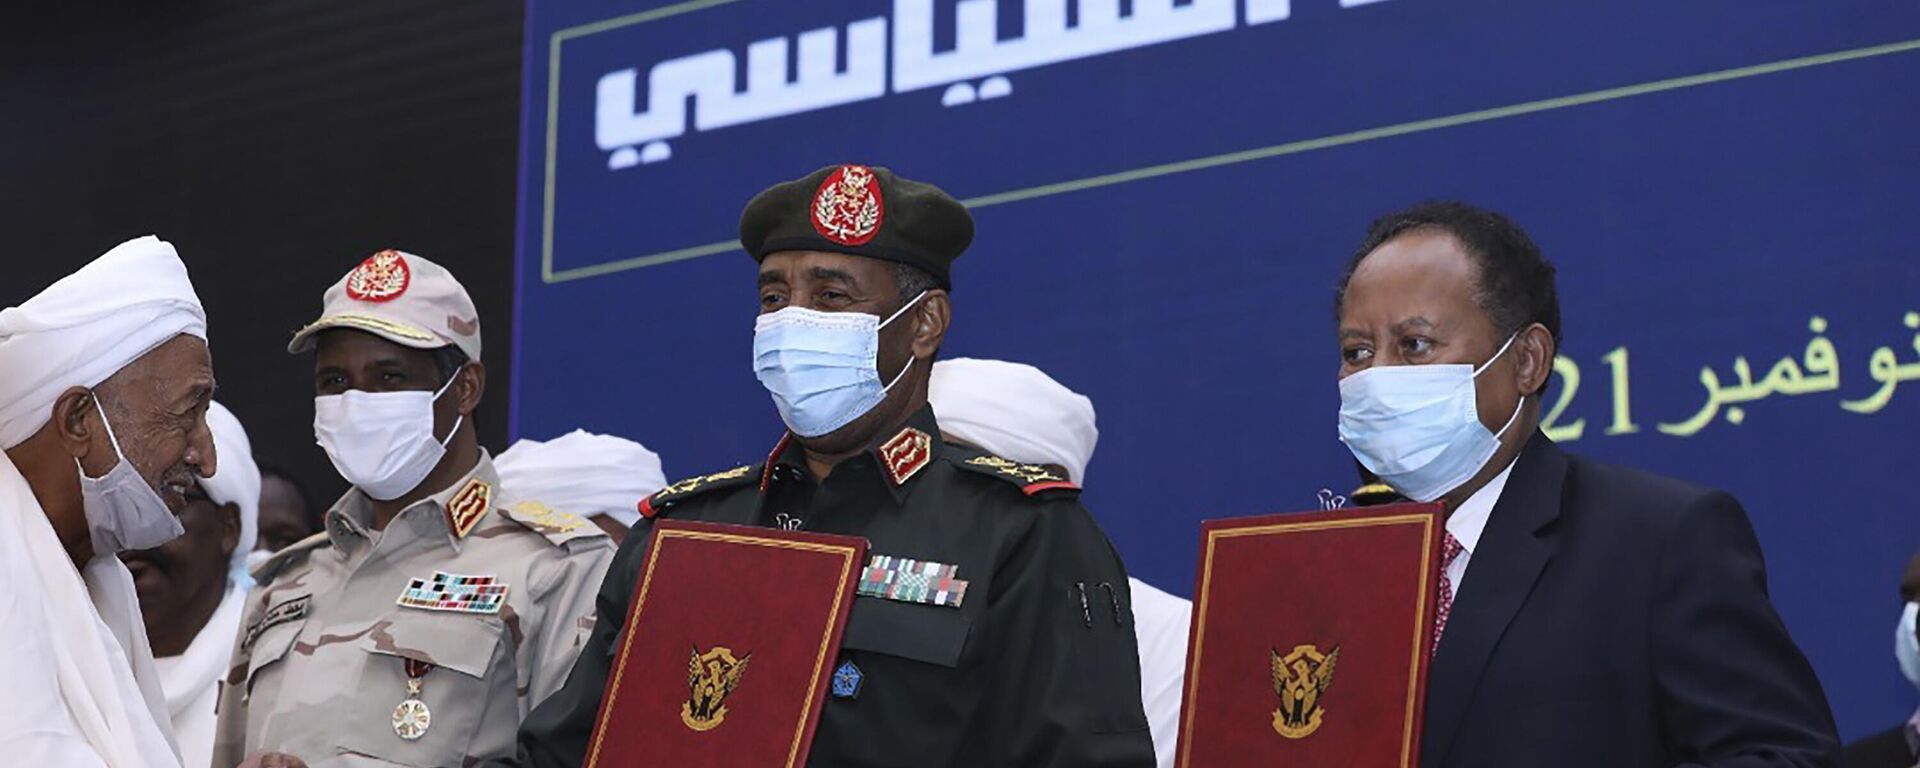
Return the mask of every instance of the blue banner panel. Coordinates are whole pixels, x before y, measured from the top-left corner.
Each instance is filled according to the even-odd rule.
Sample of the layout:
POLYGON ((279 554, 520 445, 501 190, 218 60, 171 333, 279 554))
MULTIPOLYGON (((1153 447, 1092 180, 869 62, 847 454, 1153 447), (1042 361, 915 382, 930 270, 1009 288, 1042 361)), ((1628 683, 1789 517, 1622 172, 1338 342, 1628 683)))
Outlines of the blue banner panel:
POLYGON ((955 326, 943 354, 1032 362, 1096 402, 1102 437, 1085 498, 1139 576, 1177 593, 1190 593, 1200 519, 1312 508, 1317 490, 1353 486, 1352 461, 1335 436, 1337 354, 1331 288, 1370 217, 1424 198, 1461 198, 1506 212, 1527 227, 1559 267, 1567 340, 1548 401, 1551 434, 1571 450, 1729 489, 1747 505, 1766 550, 1776 603, 1817 666, 1847 737, 1902 722, 1915 703, 1891 656, 1900 569, 1920 544, 1920 508, 1898 485, 1920 475, 1920 189, 1920 4, 1902 1, 1514 3, 1491 0, 699 0, 684 2, 530 2, 513 431, 541 439, 578 427, 631 436, 659 450, 673 475, 717 470, 763 457, 782 429, 750 366, 755 268, 734 242, 740 208, 762 187, 841 161, 883 165, 942 186, 974 208, 980 235, 955 270, 955 326))

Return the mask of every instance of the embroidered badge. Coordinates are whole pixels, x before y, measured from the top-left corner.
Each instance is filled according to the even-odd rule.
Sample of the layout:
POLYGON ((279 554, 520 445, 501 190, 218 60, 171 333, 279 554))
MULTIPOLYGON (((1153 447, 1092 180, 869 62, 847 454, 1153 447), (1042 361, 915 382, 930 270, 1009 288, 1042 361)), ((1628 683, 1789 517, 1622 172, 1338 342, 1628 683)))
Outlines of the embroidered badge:
POLYGON ((471 479, 449 502, 446 511, 450 527, 457 538, 463 538, 468 534, 491 507, 491 486, 478 479, 471 479))
POLYGON ((431 578, 413 578, 396 602, 400 606, 418 609, 492 615, 499 613, 508 591, 508 586, 492 575, 460 575, 436 571, 431 578))
POLYGON ((852 699, 857 698, 865 675, 850 658, 842 662, 834 671, 831 680, 831 693, 835 698, 852 699))
POLYGON ((270 608, 247 628, 242 644, 242 649, 250 649, 259 636, 271 627, 304 618, 309 611, 310 596, 302 596, 275 605, 270 608))
POLYGON ((878 181, 871 169, 860 165, 843 165, 828 176, 816 192, 811 211, 812 224, 819 234, 836 243, 851 246, 864 245, 872 240, 880 227, 884 214, 884 203, 878 181))
POLYGON ((1045 466, 1013 462, 996 456, 987 455, 976 457, 967 461, 967 465, 989 469, 1007 478, 1023 485, 1023 492, 1031 496, 1043 491, 1061 488, 1078 489, 1077 485, 1045 466))
POLYGON ((639 502, 638 509, 642 516, 650 519, 658 516, 663 504, 681 496, 695 492, 715 483, 743 478, 754 468, 750 465, 745 465, 721 472, 687 478, 670 484, 639 502))
POLYGON ((739 686, 752 654, 736 658, 730 648, 716 646, 704 653, 700 652, 696 647, 692 648, 689 675, 690 697, 681 707, 682 722, 691 730, 702 732, 709 731, 721 725, 728 710, 723 702, 739 686))
POLYGON ((957 608, 961 606, 969 582, 955 578, 958 566, 874 554, 862 574, 857 590, 859 595, 913 603, 957 608))
POLYGON ((885 466, 889 478, 895 486, 901 486, 930 463, 932 439, 928 434, 917 429, 908 427, 879 448, 879 454, 885 466))
POLYGON ((1314 733, 1322 724, 1324 713, 1322 700, 1331 683, 1340 651, 1337 645, 1324 655, 1313 645, 1298 645, 1284 657, 1275 649, 1271 651, 1271 674, 1274 690, 1280 701, 1279 708, 1272 712, 1272 728, 1287 739, 1302 739, 1314 733))
POLYGON ((410 268, 403 254, 398 251, 389 249, 380 251, 366 259, 347 276, 345 290, 349 297, 364 302, 386 302, 401 296, 409 288, 411 275, 410 268))
POLYGON ((587 524, 582 518, 571 513, 555 510, 539 501, 521 501, 512 508, 516 518, 524 522, 537 531, 544 533, 569 533, 580 529, 587 524))

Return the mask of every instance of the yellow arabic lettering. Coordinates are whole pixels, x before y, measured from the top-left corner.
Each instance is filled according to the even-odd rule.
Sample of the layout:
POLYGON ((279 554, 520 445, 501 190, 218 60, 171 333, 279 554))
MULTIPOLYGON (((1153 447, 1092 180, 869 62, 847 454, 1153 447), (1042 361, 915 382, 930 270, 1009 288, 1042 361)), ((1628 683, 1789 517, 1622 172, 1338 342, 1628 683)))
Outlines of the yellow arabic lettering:
MULTIPOLYGON (((1881 410, 1890 400, 1899 384, 1908 381, 1920 380, 1920 362, 1901 364, 1892 348, 1883 346, 1872 352, 1869 361, 1869 377, 1882 385, 1873 395, 1857 400, 1843 400, 1840 404, 1843 409, 1858 414, 1870 414, 1881 410)), ((1910 312, 1904 316, 1904 324, 1910 329, 1920 330, 1920 312, 1910 312)), ((1920 355, 1920 334, 1916 334, 1913 343, 1916 353, 1920 355)))

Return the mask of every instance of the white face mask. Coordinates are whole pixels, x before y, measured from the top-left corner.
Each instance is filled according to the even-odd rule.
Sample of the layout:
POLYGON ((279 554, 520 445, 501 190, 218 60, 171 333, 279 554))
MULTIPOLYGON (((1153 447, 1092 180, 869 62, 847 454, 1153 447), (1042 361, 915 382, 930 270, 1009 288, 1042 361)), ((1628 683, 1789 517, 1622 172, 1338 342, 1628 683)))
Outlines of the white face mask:
POLYGON ((1896 656, 1903 673, 1911 683, 1920 689, 1920 638, 1916 638, 1916 619, 1920 614, 1920 603, 1908 602, 1905 606, 1897 628, 1895 648, 1896 656))
POLYGON ((1348 376, 1339 383, 1342 403, 1339 415, 1340 438, 1367 469, 1409 498, 1429 503, 1474 478, 1498 450, 1500 437, 1512 426, 1525 402, 1524 397, 1499 433, 1490 432, 1479 420, 1475 379, 1497 361, 1517 338, 1517 333, 1486 363, 1478 367, 1462 364, 1376 366, 1348 376))
POLYGON ((464 416, 459 417, 444 440, 433 437, 433 405, 457 378, 457 371, 439 391, 368 392, 357 390, 315 397, 315 437, 341 476, 372 498, 383 501, 398 498, 418 486, 444 457, 446 444, 457 431, 464 416))
POLYGON ((95 557, 113 556, 123 551, 146 549, 159 546, 184 533, 182 524, 153 487, 137 471, 123 452, 97 396, 93 400, 115 452, 117 463, 101 478, 89 478, 83 466, 78 468, 84 515, 88 523, 95 557))

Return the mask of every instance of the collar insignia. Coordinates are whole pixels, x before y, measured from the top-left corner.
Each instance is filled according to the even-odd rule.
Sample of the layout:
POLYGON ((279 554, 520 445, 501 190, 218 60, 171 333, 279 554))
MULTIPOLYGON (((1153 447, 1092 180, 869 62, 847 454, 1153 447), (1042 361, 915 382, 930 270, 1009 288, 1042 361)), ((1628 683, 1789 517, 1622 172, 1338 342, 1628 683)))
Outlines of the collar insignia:
POLYGON ((931 462, 932 438, 926 433, 912 427, 908 427, 879 448, 878 452, 890 480, 896 487, 901 486, 931 462))
POLYGON ((448 503, 446 510, 450 527, 457 538, 465 538, 491 507, 491 485, 476 478, 470 480, 448 503))

